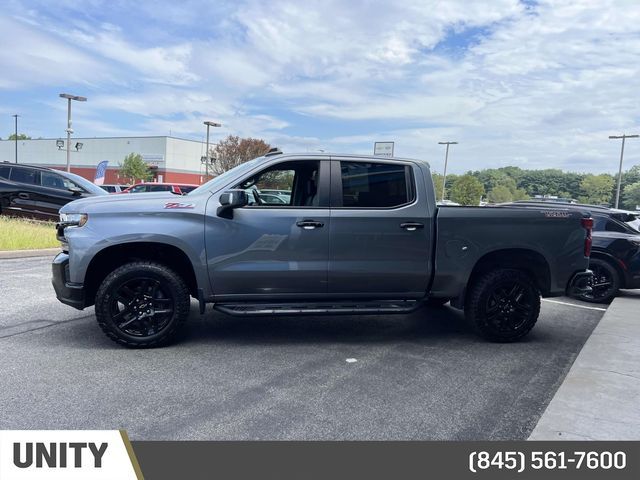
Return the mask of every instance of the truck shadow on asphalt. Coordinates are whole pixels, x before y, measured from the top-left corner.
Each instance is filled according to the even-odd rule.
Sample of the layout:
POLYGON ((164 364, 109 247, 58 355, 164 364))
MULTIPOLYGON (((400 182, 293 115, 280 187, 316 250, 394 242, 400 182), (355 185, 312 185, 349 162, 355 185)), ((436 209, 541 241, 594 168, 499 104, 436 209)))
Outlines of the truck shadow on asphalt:
POLYGON ((191 317, 179 342, 195 342, 222 341, 226 343, 251 344, 341 343, 386 343, 402 341, 418 342, 422 340, 436 341, 454 338, 463 338, 467 341, 475 336, 466 323, 462 312, 449 307, 435 308, 424 307, 408 315, 352 315, 318 316, 258 317, 249 318, 235 317, 216 312, 209 312, 203 316, 191 317))
MULTIPOLYGON (((238 345, 351 344, 356 345, 406 343, 427 345, 450 344, 470 345, 475 344, 495 345, 479 337, 465 321, 463 312, 448 306, 439 308, 424 307, 408 315, 340 315, 334 316, 236 317, 210 310, 204 315, 198 315, 197 307, 192 306, 191 314, 178 338, 166 348, 172 349, 208 345, 220 347, 238 345)), ((51 335, 48 341, 78 348, 95 349, 123 349, 105 337, 95 321, 95 317, 91 316, 72 326, 72 335, 51 335)), ((546 343, 554 334, 538 325, 528 336, 516 343, 546 343)))

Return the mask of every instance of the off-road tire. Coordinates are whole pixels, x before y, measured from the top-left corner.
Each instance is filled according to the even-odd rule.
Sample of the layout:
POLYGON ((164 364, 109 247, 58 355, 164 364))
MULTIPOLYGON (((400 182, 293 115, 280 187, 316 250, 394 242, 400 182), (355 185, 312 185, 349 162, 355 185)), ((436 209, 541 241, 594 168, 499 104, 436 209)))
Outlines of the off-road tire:
POLYGON ((476 332, 488 340, 498 342, 515 342, 529 333, 537 321, 540 309, 540 293, 532 278, 522 271, 513 269, 497 269, 486 273, 474 280, 468 291, 465 302, 465 316, 468 322, 476 332))
MULTIPOLYGON (((152 348, 166 345, 175 339, 180 328, 188 317, 190 309, 190 297, 189 290, 183 279, 171 269, 159 263, 139 261, 125 264, 107 275, 101 284, 96 294, 95 303, 95 312, 98 324, 106 335, 112 340, 121 345, 132 348, 152 348), (164 326, 156 332, 151 334, 138 336, 127 333, 114 322, 113 305, 117 301, 115 296, 126 282, 134 282, 140 279, 147 279, 154 284, 160 285, 166 297, 171 297, 173 312, 165 314, 164 326)), ((167 301, 163 298, 158 301, 167 301)))

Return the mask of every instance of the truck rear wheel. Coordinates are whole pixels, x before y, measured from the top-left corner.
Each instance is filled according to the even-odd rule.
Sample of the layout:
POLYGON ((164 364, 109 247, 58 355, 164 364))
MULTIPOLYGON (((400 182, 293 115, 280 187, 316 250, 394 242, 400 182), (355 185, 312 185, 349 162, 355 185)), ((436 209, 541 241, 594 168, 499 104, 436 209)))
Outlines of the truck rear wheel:
POLYGON ((122 345, 135 348, 146 348, 162 346, 174 339, 180 327, 188 317, 190 308, 190 297, 188 288, 182 278, 166 266, 150 262, 132 262, 119 267, 108 275, 99 287, 95 301, 95 310, 98 324, 109 338, 122 345))
POLYGON ((492 341, 503 342, 513 342, 525 336, 534 326, 538 318, 540 309, 540 293, 537 287, 530 277, 522 271, 511 269, 497 269, 481 276, 470 287, 465 303, 465 316, 468 321, 479 334, 492 341))

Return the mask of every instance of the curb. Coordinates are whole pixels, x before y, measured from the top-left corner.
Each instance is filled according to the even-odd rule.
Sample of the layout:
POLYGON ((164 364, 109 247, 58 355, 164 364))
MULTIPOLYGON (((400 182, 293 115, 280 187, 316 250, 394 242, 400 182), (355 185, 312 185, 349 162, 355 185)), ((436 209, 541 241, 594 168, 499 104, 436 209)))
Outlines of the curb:
POLYGON ((45 257, 54 256, 62 250, 58 247, 53 248, 31 250, 18 250, 0 251, 0 259, 13 259, 35 257, 45 257))
POLYGON ((532 432, 528 440, 640 440, 640 410, 637 405, 640 398, 640 320, 637 315, 640 299, 638 292, 626 291, 613 301, 586 342, 568 373, 532 432))

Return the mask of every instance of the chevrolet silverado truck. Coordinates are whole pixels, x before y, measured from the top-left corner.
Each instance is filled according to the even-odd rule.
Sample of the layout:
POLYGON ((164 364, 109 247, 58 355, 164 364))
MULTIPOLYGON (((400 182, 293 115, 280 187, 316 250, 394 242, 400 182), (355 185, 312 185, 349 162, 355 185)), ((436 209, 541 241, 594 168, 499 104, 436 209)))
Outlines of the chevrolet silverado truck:
POLYGON ((192 297, 198 300, 201 314, 208 303, 223 313, 240 316, 367 314, 404 314, 428 304, 436 306, 448 302, 464 311, 466 319, 479 334, 492 341, 512 342, 526 336, 538 319, 541 296, 557 296, 587 289, 592 220, 588 212, 525 208, 437 207, 430 169, 426 161, 385 157, 324 154, 286 155, 277 150, 228 171, 180 198, 168 193, 106 196, 74 201, 61 208, 58 235, 64 250, 53 259, 53 284, 58 300, 79 310, 95 305, 96 321, 109 338, 127 347, 155 347, 172 341, 189 315, 192 297), (274 203, 272 195, 260 196, 260 191, 288 191, 274 203))

